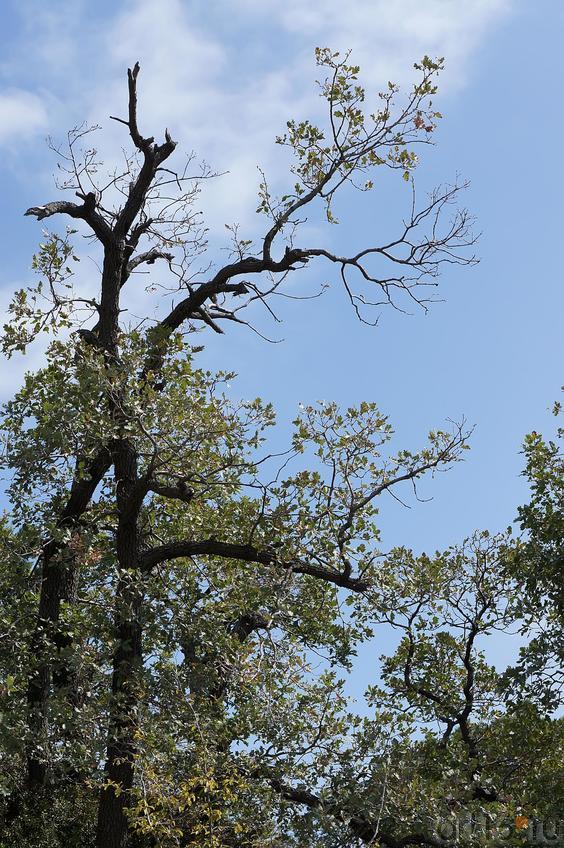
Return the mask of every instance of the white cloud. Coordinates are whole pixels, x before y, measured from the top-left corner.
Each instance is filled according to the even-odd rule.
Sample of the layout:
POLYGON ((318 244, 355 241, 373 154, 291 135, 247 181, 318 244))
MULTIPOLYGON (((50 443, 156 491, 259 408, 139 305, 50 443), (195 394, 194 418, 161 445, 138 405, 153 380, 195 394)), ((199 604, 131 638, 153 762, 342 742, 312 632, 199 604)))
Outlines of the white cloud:
POLYGON ((412 62, 425 54, 446 56, 448 61, 447 85, 461 85, 467 77, 471 55, 488 30, 510 11, 513 0, 420 0, 349 0, 345 3, 340 0, 284 0, 241 0, 236 4, 224 0, 225 8, 236 5, 240 14, 267 22, 272 27, 280 27, 291 34, 295 47, 327 46, 340 50, 352 49, 363 68, 364 76, 377 84, 391 77, 400 82, 410 71, 412 62))
MULTIPOLYGON (((405 82, 413 80, 412 63, 424 54, 447 56, 447 70, 440 89, 453 89, 463 84, 471 68, 471 56, 488 31, 510 8, 511 0, 352 0, 284 0, 220 0, 213 4, 174 0, 134 0, 116 4, 115 15, 105 14, 103 22, 87 21, 87 7, 81 2, 74 6, 63 0, 50 5, 48 14, 37 15, 37 0, 27 0, 28 18, 33 10, 33 39, 54 45, 54 33, 60 32, 64 48, 58 53, 55 96, 68 102, 76 121, 79 100, 81 115, 103 125, 111 159, 124 142, 123 127, 109 124, 107 115, 125 112, 125 68, 139 58, 143 69, 139 80, 141 130, 157 135, 169 127, 184 152, 193 149, 219 171, 230 170, 230 174, 207 192, 206 209, 215 224, 249 219, 249 211, 254 212, 258 163, 275 179, 280 160, 272 139, 283 129, 288 116, 315 115, 321 106, 314 84, 313 46, 320 45, 353 50, 353 60, 362 65, 362 77, 371 91, 390 80, 405 82), (79 63, 68 44, 82 44, 89 61, 79 63)), ((21 101, 21 120, 32 119, 31 101, 21 101)), ((42 117, 36 100, 36 122, 42 117)))
POLYGON ((275 185, 280 160, 272 140, 284 128, 287 117, 316 114, 321 106, 314 84, 313 46, 326 44, 343 50, 351 48, 369 88, 377 88, 390 79, 404 83, 413 81, 412 63, 426 53, 447 56, 447 71, 440 87, 453 90, 463 84, 470 70, 472 53, 491 27, 511 8, 508 0, 396 0, 392 3, 385 0, 310 0, 306 3, 301 0, 223 0, 211 9, 182 0, 162 0, 156 13, 153 0, 134 0, 110 23, 104 39, 112 81, 99 83, 91 114, 100 120, 100 113, 125 102, 124 69, 137 58, 141 60, 140 93, 140 122, 151 134, 170 127, 185 152, 193 148, 219 170, 229 169, 229 175, 206 187, 205 209, 213 225, 236 221, 250 226, 254 215, 258 164, 264 167, 275 185), (218 23, 222 14, 228 25, 218 23))
MULTIPOLYGON (((254 213, 258 180, 257 165, 263 166, 275 190, 288 181, 285 152, 272 143, 290 117, 315 116, 323 106, 314 84, 317 75, 313 57, 313 46, 322 45, 353 50, 353 60, 361 65, 363 79, 372 93, 389 79, 403 83, 414 80, 412 63, 424 54, 447 56, 447 67, 440 90, 457 91, 471 75, 477 48, 496 24, 511 10, 511 0, 352 0, 284 0, 218 0, 213 4, 174 0, 131 0, 116 4, 116 12, 94 26, 87 19, 86 5, 80 4, 81 13, 68 16, 68 0, 53 3, 32 36, 41 41, 43 28, 52 47, 60 16, 65 49, 59 54, 56 71, 43 82, 59 106, 56 116, 60 136, 81 117, 104 126, 96 141, 106 161, 118 161, 122 146, 129 146, 124 126, 108 120, 108 115, 126 115, 126 68, 139 58, 142 68, 139 80, 139 121, 142 132, 160 137, 168 126, 184 154, 194 150, 219 171, 229 170, 229 174, 205 186, 202 205, 209 226, 222 237, 224 223, 241 222, 243 237, 262 223, 254 213), (79 63, 69 45, 83 44, 86 61, 79 63)), ((38 97, 24 92, 11 109, 12 125, 30 131, 46 119, 38 97)))
POLYGON ((357 43, 375 41, 389 44, 389 49, 407 39, 412 43, 417 42, 440 41, 451 32, 465 33, 467 37, 480 30, 502 12, 509 8, 508 0, 468 0, 463 4, 458 0, 396 0, 393 4, 382 0, 350 0, 346 5, 336 0, 311 0, 306 5, 299 0, 288 0, 283 6, 272 0, 266 0, 262 5, 270 15, 278 12, 278 16, 287 28, 294 31, 324 31, 333 35, 352 36, 357 43))
POLYGON ((13 88, 0 92, 0 144, 12 144, 35 133, 47 124, 47 112, 39 96, 28 91, 13 88))

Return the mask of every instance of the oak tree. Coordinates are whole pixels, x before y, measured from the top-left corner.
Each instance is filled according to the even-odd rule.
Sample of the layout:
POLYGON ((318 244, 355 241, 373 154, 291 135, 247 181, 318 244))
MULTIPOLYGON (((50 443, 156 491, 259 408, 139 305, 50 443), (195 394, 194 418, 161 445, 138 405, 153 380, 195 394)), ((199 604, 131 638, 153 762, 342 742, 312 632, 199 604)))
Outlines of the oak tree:
POLYGON ((42 364, 4 407, 2 423, 9 512, 1 526, 0 737, 1 846, 277 846, 453 844, 474 839, 453 826, 463 816, 549 813, 546 787, 560 785, 555 758, 562 727, 543 717, 529 699, 508 710, 500 677, 483 655, 483 637, 516 621, 515 577, 504 568, 511 540, 479 533, 455 550, 421 557, 404 548, 385 553, 379 549, 378 499, 458 461, 466 447, 465 423, 432 432, 418 452, 393 447, 393 427, 372 401, 344 410, 329 401, 301 409, 288 450, 274 456, 267 447, 275 412, 267 402, 234 400, 226 385, 234 375, 204 370, 199 361, 202 337, 220 338, 232 323, 257 324, 257 307, 267 308, 308 263, 326 263, 361 321, 380 304, 426 303, 443 265, 473 263, 470 218, 453 205, 462 185, 441 187, 419 206, 414 190, 410 207, 395 236, 345 256, 304 240, 302 223, 318 207, 335 222, 335 197, 347 186, 370 192, 383 168, 395 170, 409 183, 417 162, 416 147, 430 142, 439 114, 432 103, 441 62, 425 58, 415 67, 420 78, 404 98, 392 83, 367 110, 357 67, 327 48, 316 52, 327 113, 325 126, 292 120, 277 141, 295 155, 286 193, 276 196, 263 176, 257 211, 265 222, 261 238, 245 238, 233 227, 230 261, 217 267, 206 261, 206 230, 195 204, 212 172, 189 158, 185 166, 174 165, 177 145, 167 130, 161 142, 143 134, 137 99, 138 64, 128 71, 127 113, 119 118, 132 144, 123 166, 104 176, 86 126, 73 129, 59 155, 60 190, 74 194, 26 210, 36 220, 71 219, 69 229, 45 233, 33 263, 40 283, 15 293, 3 337, 4 354, 23 353, 44 332, 50 336, 42 364), (357 715, 345 697, 343 673, 352 667, 357 647, 379 629, 397 634, 396 645, 367 694, 368 713, 357 715), (90 289, 77 271, 74 232, 85 234, 102 268, 96 287, 90 289), (149 293, 159 301, 139 320, 124 311, 130 289, 151 268, 149 293), (543 765, 531 772, 532 751, 520 744, 526 722, 543 765))

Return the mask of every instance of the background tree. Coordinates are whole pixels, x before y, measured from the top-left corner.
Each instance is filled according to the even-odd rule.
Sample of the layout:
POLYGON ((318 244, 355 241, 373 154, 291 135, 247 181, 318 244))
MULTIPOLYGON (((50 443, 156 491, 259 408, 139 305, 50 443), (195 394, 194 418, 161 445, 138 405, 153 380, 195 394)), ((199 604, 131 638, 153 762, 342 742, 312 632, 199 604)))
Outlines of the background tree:
MULTIPOLYGON (((525 697, 532 700, 550 714, 561 706, 564 677, 564 584, 562 576, 564 563, 564 459, 561 446, 564 430, 558 426, 554 439, 547 439, 534 431, 526 436, 523 447, 526 462, 524 474, 529 482, 532 494, 530 502, 519 510, 520 528, 526 532, 524 543, 513 550, 507 564, 508 571, 518 582, 521 588, 517 606, 522 619, 522 629, 528 640, 521 650, 518 664, 507 673, 508 692, 512 698, 525 697)), ((561 405, 558 401, 552 409, 556 418, 562 414, 561 405)))
MULTIPOLYGON (((316 203, 333 222, 335 194, 345 183, 369 191, 379 167, 397 168, 408 182, 416 162, 414 145, 429 142, 438 116, 432 103, 439 63, 426 58, 416 67, 421 77, 402 103, 393 84, 367 114, 357 68, 329 50, 317 50, 317 62, 327 75, 319 88, 328 105, 327 127, 292 120, 278 141, 296 154, 291 188, 277 199, 262 178, 258 209, 268 220, 261 240, 242 239, 234 227, 231 262, 217 269, 205 264, 205 229, 194 204, 209 168, 169 167, 176 146, 167 130, 161 144, 141 134, 137 114, 137 65, 129 71, 127 128, 135 151, 104 182, 94 149, 81 149, 87 129, 74 130, 58 153, 64 174, 60 188, 74 191, 81 202, 58 200, 27 210, 39 220, 62 214, 78 221, 103 257, 98 291, 74 284, 73 232, 47 234, 34 261, 41 283, 15 294, 3 340, 5 354, 22 351, 43 331, 53 334, 42 369, 30 374, 3 414, 11 514, 1 531, 4 553, 1 657, 5 713, 2 740, 5 845, 217 845, 438 844, 437 823, 457 812, 514 811, 516 801, 542 813, 546 798, 508 724, 534 720, 539 747, 552 752, 561 725, 549 723, 525 703, 520 714, 504 715, 499 677, 480 654, 480 638, 514 620, 511 577, 496 579, 508 542, 479 536, 459 550, 419 559, 403 549, 384 556, 378 548, 377 498, 458 461, 467 443, 464 424, 431 433, 421 451, 391 450, 392 426, 371 402, 341 412, 332 402, 302 409, 286 453, 271 455, 265 441, 275 413, 267 403, 232 401, 224 386, 233 375, 199 369, 192 333, 200 329, 222 334, 227 322, 248 322, 282 290, 288 275, 315 260, 335 265, 347 296, 363 321, 371 304, 426 301, 443 263, 473 263, 468 214, 450 207, 461 186, 439 189, 418 208, 415 198, 396 238, 346 257, 301 242, 300 223, 316 203), (363 720, 348 710, 338 669, 350 668, 357 645, 386 624, 402 637, 370 697, 372 715, 363 720), (175 303, 168 311, 161 300, 156 319, 126 320, 122 304, 141 268, 158 263, 167 266, 175 303)), ((546 780, 558 781, 547 755, 546 780)))

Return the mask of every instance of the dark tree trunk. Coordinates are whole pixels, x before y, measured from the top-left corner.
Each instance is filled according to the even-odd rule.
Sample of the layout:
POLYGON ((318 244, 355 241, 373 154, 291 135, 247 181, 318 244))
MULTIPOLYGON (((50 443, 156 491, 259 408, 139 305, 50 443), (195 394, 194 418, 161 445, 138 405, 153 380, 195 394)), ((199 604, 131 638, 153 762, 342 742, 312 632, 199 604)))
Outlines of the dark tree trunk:
MULTIPOLYGON (((53 670, 51 658, 54 648, 60 651, 71 646, 72 637, 59 629, 61 602, 73 602, 78 578, 78 564, 68 548, 53 539, 44 546, 42 561, 42 579, 37 623, 31 647, 32 653, 38 660, 37 667, 28 684, 29 725, 33 741, 28 754, 28 783, 31 788, 45 783, 48 771, 48 752, 46 748, 49 731, 48 705, 51 682, 58 686, 67 686, 71 682, 69 669, 64 659, 53 670)), ((96 343, 111 357, 115 355, 119 328, 119 293, 125 259, 125 239, 108 238, 104 245, 104 260, 101 291, 100 318, 95 334, 96 343)), ((102 445, 99 452, 91 462, 89 478, 77 480, 73 483, 68 501, 58 523, 59 528, 70 527, 76 524, 88 506, 96 488, 111 464, 110 451, 102 445)))
POLYGON ((49 756, 48 748, 49 722, 47 707, 52 677, 52 657, 53 649, 63 649, 65 639, 59 629, 60 608, 63 601, 74 601, 77 579, 76 566, 72 556, 64 557, 66 552, 60 551, 52 552, 53 544, 46 547, 44 555, 44 568, 38 618, 32 644, 32 655, 38 659, 38 666, 28 685, 28 704, 30 712, 30 727, 33 732, 34 744, 28 755, 28 782, 31 787, 44 784, 47 776, 49 756))
POLYGON ((137 459, 134 447, 128 441, 121 441, 116 448, 114 458, 119 518, 116 539, 116 548, 120 572, 115 599, 116 606, 115 619, 117 645, 114 655, 108 743, 106 759, 106 785, 100 793, 96 848, 124 848, 128 839, 128 827, 127 810, 131 802, 131 790, 134 784, 136 745, 136 736, 140 698, 140 674, 143 666, 141 617, 143 598, 142 576, 139 567, 138 505, 132 502, 132 495, 137 479, 137 459))
POLYGON ((126 843, 128 828, 126 812, 131 800, 131 791, 134 781, 134 760, 136 752, 135 736, 138 724, 137 717, 139 698, 137 689, 138 673, 142 666, 142 631, 140 617, 142 602, 142 590, 131 583, 131 578, 128 574, 121 578, 118 588, 122 608, 117 626, 118 644, 114 658, 114 666, 112 686, 112 702, 106 765, 106 785, 101 794, 99 802, 97 840, 97 848, 122 848, 126 843))
MULTIPOLYGON (((48 758, 45 748, 49 732, 48 703, 53 671, 51 658, 55 649, 61 650, 70 645, 70 637, 59 629, 61 602, 74 600, 78 578, 78 564, 70 550, 52 539, 45 544, 42 553, 41 588, 37 621, 30 650, 38 665, 29 679, 27 696, 32 743, 28 752, 28 783, 30 787, 44 784, 47 776, 48 758)), ((67 503, 58 523, 59 528, 69 527, 76 523, 84 512, 97 486, 109 467, 110 456, 107 450, 101 450, 90 464, 87 478, 74 480, 67 503)), ((55 685, 67 685, 70 679, 65 661, 60 661, 54 681, 55 685)))

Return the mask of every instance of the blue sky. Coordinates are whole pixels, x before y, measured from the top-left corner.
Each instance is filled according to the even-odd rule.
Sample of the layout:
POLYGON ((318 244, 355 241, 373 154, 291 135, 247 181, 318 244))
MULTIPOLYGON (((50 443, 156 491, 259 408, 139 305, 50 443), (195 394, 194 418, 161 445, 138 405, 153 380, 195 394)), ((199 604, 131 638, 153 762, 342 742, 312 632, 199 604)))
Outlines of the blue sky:
MULTIPOLYGON (((206 339, 205 362, 240 372, 234 392, 273 400, 279 414, 282 441, 299 403, 332 398, 344 404, 375 399, 397 427, 397 447, 418 447, 429 429, 464 416, 475 429, 465 462, 421 486, 421 496, 433 500, 403 508, 391 499, 382 503, 383 545, 406 544, 420 550, 444 548, 479 528, 502 529, 514 519, 517 506, 527 498, 518 449, 526 431, 551 429, 549 409, 562 383, 562 178, 561 41, 564 7, 558 0, 398 0, 392 3, 379 0, 286 0, 221 0, 214 2, 180 0, 99 2, 6 0, 2 5, 0 80, 0 168, 2 184, 1 225, 5 245, 0 276, 0 305, 5 308, 10 291, 30 280, 30 258, 40 237, 40 225, 21 215, 26 208, 58 197, 50 179, 54 164, 43 140, 47 134, 62 138, 67 128, 84 119, 103 125, 99 146, 111 160, 123 141, 122 128, 107 117, 123 112, 126 66, 140 60, 140 122, 147 131, 158 135, 167 125, 185 153, 193 149, 219 170, 231 172, 210 186, 201 203, 211 229, 211 256, 217 260, 226 241, 224 223, 241 222, 242 236, 258 234, 263 223, 256 216, 257 163, 265 168, 274 186, 287 185, 287 162, 272 141, 288 119, 317 113, 313 47, 351 48, 369 93, 390 79, 408 85, 413 79, 412 63, 426 53, 447 58, 436 104, 444 116, 436 135, 436 147, 423 150, 416 178, 419 192, 460 175, 472 182, 464 200, 478 220, 480 265, 472 269, 454 269, 443 277, 438 295, 445 301, 410 316, 383 309, 377 329, 359 325, 337 282, 323 266, 306 271, 302 292, 329 281, 331 289, 321 300, 282 303, 283 325, 259 324, 268 335, 285 340, 272 346, 243 330, 206 339)), ((384 180, 372 194, 345 196, 336 211, 342 224, 331 229, 314 216, 307 232, 328 246, 365 247, 400 218, 409 200, 407 186, 399 179, 384 180)), ((41 361, 38 347, 28 362, 12 360, 5 373, 4 397, 16 386, 24 369, 41 361)), ((85 285, 95 282, 95 265, 84 262, 85 285)))

